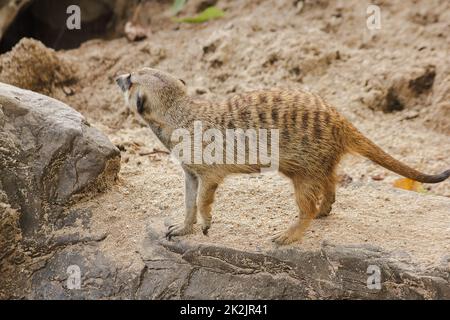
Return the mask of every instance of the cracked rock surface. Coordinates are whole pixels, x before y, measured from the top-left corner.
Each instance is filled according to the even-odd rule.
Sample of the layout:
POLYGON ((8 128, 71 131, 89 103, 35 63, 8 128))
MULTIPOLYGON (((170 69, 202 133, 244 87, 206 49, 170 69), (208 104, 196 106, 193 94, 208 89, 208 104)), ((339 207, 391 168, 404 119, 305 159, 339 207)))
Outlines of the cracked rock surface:
MULTIPOLYGON (((25 235, 30 235, 42 227, 43 217, 46 208, 67 203, 72 196, 90 187, 100 189, 104 188, 114 180, 120 168, 120 154, 117 148, 98 130, 90 126, 83 116, 63 103, 39 94, 4 84, 0 84, 0 158, 0 187, 4 192, 7 202, 21 211, 20 225, 25 235)), ((58 220, 57 213, 47 212, 49 219, 58 220)))
POLYGON ((161 231, 150 227, 139 252, 142 263, 136 270, 129 266, 121 268, 101 251, 97 243, 67 247, 57 252, 46 262, 45 267, 35 272, 32 281, 32 298, 45 299, 196 299, 450 299, 450 271, 447 264, 431 269, 420 269, 409 259, 370 245, 336 245, 324 242, 317 250, 306 250, 292 247, 280 248, 259 252, 249 252, 214 244, 206 244, 188 240, 174 241, 163 240, 161 231), (68 290, 68 275, 64 272, 68 265, 78 265, 83 273, 81 280, 83 284, 80 290, 68 290), (370 275, 374 274, 373 266, 379 267, 380 287, 367 285, 377 283, 368 281, 370 275))

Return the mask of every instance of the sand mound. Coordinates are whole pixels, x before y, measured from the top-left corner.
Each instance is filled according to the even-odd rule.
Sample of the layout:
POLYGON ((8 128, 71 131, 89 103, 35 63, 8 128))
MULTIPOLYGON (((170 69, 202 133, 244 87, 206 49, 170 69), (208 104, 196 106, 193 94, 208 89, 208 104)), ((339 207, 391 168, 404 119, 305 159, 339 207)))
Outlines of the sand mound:
POLYGON ((28 38, 24 38, 9 52, 0 57, 0 81, 25 89, 53 96, 58 95, 56 91, 64 90, 64 85, 69 83, 74 80, 73 75, 73 68, 69 62, 62 58, 58 57, 55 51, 44 46, 41 42, 28 38))

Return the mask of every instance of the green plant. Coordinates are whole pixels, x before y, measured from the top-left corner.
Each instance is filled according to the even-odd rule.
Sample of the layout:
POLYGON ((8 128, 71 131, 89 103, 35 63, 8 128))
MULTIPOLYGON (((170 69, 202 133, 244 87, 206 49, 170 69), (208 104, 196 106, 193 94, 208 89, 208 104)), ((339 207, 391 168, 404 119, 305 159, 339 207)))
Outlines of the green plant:
MULTIPOLYGON (((174 22, 187 23, 202 23, 211 20, 220 18, 224 16, 223 10, 214 6, 212 6, 207 8, 201 12, 197 15, 191 17, 187 17, 173 18, 174 22)), ((186 4, 186 0, 174 0, 172 7, 172 12, 174 16, 181 12, 186 4)))

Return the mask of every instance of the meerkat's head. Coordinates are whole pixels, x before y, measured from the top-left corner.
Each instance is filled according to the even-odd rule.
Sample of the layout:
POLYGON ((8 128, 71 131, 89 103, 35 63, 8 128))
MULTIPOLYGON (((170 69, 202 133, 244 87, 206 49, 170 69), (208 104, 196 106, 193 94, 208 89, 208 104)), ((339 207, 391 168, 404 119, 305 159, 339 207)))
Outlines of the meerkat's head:
POLYGON ((173 106, 183 101, 187 96, 186 86, 184 81, 162 71, 146 67, 131 73, 122 75, 116 78, 117 83, 123 92, 128 106, 132 110, 138 113, 142 118, 148 122, 163 117, 167 110, 173 106))

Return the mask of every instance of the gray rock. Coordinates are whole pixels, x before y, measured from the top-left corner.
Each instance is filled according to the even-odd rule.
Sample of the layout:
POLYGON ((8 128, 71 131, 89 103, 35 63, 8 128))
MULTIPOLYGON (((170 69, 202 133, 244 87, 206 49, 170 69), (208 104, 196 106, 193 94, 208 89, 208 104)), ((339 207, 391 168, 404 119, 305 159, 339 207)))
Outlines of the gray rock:
POLYGON ((93 192, 103 190, 115 180, 120 168, 120 152, 108 139, 104 134, 89 125, 82 115, 61 102, 45 96, 26 90, 0 83, 0 189, 10 205, 20 211, 20 226, 26 241, 39 242, 47 238, 44 230, 51 231, 63 217, 61 208, 77 195, 87 191, 93 192))
POLYGON ((125 271, 117 268, 114 263, 100 251, 97 242, 92 242, 77 245, 69 246, 55 253, 46 263, 45 268, 36 271, 33 275, 31 283, 32 290, 27 298, 36 299, 98 299, 107 298, 124 299, 133 295, 139 280, 139 274, 125 271), (75 284, 79 283, 79 287, 75 284))
POLYGON ((309 299, 450 299, 450 269, 444 268, 421 270, 403 254, 401 260, 398 259, 399 252, 387 252, 377 247, 366 245, 334 245, 323 243, 321 249, 316 251, 307 251, 296 248, 281 248, 260 253, 247 252, 221 246, 205 245, 187 241, 170 242, 161 239, 162 233, 151 229, 141 252, 146 265, 136 297, 150 299, 309 299), (379 271, 379 286, 370 278, 379 271))
POLYGON ((279 248, 258 253, 238 250, 220 245, 203 244, 189 240, 167 241, 163 236, 163 231, 150 228, 139 253, 143 262, 139 268, 133 268, 108 257, 100 250, 99 239, 88 239, 82 244, 73 244, 58 251, 45 262, 45 266, 40 268, 30 276, 31 280, 26 297, 36 299, 238 299, 450 299, 450 271, 448 264, 441 267, 420 269, 407 254, 400 252, 389 252, 370 245, 332 245, 324 242, 319 250, 304 250, 292 247, 279 248), (77 266, 80 271, 80 287, 76 289, 68 287, 69 266, 77 266), (368 286, 377 282, 370 279, 379 272, 379 286, 368 286))

